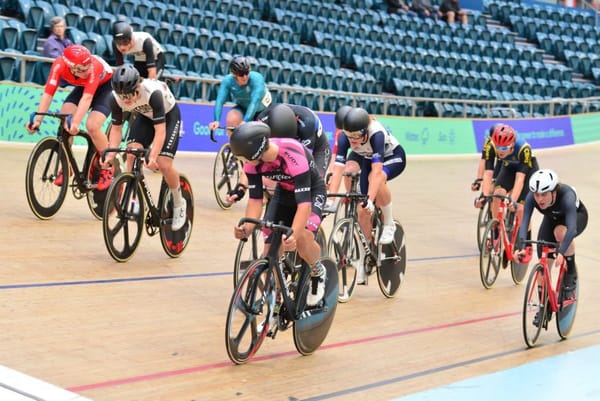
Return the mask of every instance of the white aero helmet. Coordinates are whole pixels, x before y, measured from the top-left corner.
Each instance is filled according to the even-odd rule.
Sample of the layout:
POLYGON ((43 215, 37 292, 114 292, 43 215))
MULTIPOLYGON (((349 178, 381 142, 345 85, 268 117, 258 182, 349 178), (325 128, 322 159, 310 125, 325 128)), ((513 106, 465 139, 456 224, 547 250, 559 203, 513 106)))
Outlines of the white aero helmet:
POLYGON ((553 170, 547 169, 540 169, 533 173, 529 180, 529 188, 531 192, 536 193, 544 193, 552 191, 557 187, 558 183, 558 176, 553 170))

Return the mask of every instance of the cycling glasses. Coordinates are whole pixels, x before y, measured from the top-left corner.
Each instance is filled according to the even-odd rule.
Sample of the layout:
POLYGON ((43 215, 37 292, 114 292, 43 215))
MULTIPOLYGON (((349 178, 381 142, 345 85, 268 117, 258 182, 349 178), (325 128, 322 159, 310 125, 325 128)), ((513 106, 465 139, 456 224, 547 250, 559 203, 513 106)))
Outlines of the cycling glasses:
POLYGON ((361 139, 364 137, 365 133, 365 132, 361 130, 362 131, 344 131, 345 135, 350 139, 361 139))
POLYGON ((244 77, 249 75, 249 72, 244 72, 246 73, 234 73, 233 75, 237 77, 244 77))
POLYGON ((115 40, 116 44, 120 46, 124 45, 128 45, 131 41, 131 39, 129 38, 116 38, 115 40))
POLYGON ((498 151, 505 152, 511 150, 511 149, 513 145, 510 145, 506 146, 495 146, 495 149, 498 151))
POLYGON ((132 99, 138 95, 138 91, 137 90, 131 93, 120 93, 116 94, 123 100, 125 100, 127 101, 132 99))
POLYGON ((91 64, 87 64, 89 65, 73 65, 70 69, 73 74, 79 74, 84 73, 90 70, 91 66, 91 64))

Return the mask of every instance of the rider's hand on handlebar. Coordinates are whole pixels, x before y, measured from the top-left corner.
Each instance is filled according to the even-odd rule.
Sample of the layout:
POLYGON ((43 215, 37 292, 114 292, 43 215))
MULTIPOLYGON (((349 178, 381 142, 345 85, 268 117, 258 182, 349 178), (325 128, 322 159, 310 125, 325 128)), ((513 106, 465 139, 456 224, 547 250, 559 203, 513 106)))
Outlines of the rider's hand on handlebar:
POLYGON ((31 125, 28 121, 25 126, 25 127, 29 134, 32 134, 39 130, 41 123, 41 122, 36 120, 31 123, 31 125))
POLYGON ((362 208, 367 211, 371 214, 374 212, 375 208, 375 206, 372 200, 370 199, 368 199, 362 202, 362 208))
POLYGON ((209 122, 208 126, 211 131, 213 131, 219 128, 219 121, 214 121, 210 123, 209 122))
POLYGON ((296 240, 294 234, 293 234, 288 237, 284 234, 282 238, 283 238, 283 244, 282 242, 283 250, 286 252, 294 251, 296 248, 296 240))
POLYGON ((476 198, 475 197, 474 203, 474 207, 477 208, 482 208, 485 201, 485 197, 482 195, 481 195, 476 198))
POLYGON ((251 230, 247 228, 246 229, 246 225, 242 225, 240 226, 234 226, 234 237, 237 239, 243 239, 248 237, 251 232, 251 230))
POLYGON ((243 198, 248 187, 244 184, 240 183, 238 183, 232 190, 228 192, 226 197, 226 201, 230 203, 234 203, 237 202, 243 198))
POLYGON ((480 190, 481 186, 482 179, 480 178, 476 178, 471 185, 471 190, 475 192, 480 190))

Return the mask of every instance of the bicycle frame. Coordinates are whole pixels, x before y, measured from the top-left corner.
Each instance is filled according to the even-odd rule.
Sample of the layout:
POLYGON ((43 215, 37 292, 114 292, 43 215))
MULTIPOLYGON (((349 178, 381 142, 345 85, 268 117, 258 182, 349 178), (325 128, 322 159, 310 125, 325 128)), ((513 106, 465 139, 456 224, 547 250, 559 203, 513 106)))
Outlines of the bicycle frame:
POLYGON ((520 225, 519 219, 515 212, 514 222, 510 236, 506 226, 505 221, 507 202, 511 201, 510 197, 503 195, 490 195, 486 197, 491 201, 493 198, 497 198, 501 200, 496 217, 499 223, 500 228, 499 236, 500 234, 503 243, 506 260, 512 260, 513 249, 520 225))
MULTIPOLYGON (((548 244, 543 242, 542 247, 542 254, 539 262, 543 267, 543 275, 542 279, 548 291, 548 299, 550 307, 553 312, 557 312, 561 306, 564 307, 576 302, 576 298, 564 300, 560 303, 558 297, 564 275, 567 270, 566 263, 564 259, 559 269, 555 287, 552 286, 551 269, 548 265, 548 254, 555 249, 548 244)), ((538 276, 538 285, 539 283, 540 278, 538 276)))

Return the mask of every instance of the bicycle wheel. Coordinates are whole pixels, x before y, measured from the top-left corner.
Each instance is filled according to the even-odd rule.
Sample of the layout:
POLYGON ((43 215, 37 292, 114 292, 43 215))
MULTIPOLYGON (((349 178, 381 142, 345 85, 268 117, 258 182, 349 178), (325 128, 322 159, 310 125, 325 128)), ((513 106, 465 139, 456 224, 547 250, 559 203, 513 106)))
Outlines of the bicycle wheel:
POLYGON ((542 328, 546 323, 546 308, 549 307, 548 302, 547 290, 544 282, 543 273, 543 265, 537 264, 531 272, 526 287, 523 305, 522 322, 523 334, 526 345, 531 348, 535 346, 542 328))
POLYGON ((514 283, 518 285, 519 284, 521 284, 526 275, 528 269, 529 263, 522 263, 514 261, 511 261, 511 275, 514 283))
POLYGON ((69 164, 64 149, 59 150, 61 144, 55 137, 48 137, 41 140, 36 144, 31 153, 27 164, 26 173, 26 192, 28 203, 34 215, 40 219, 45 220, 52 218, 60 209, 64 202, 68 188, 69 172, 69 164), (62 185, 58 186, 54 184, 57 177, 60 172, 64 172, 62 185))
POLYGON ((333 224, 335 225, 338 221, 344 218, 351 217, 349 216, 350 202, 350 198, 348 198, 342 197, 339 201, 337 205, 336 210, 334 214, 334 220, 333 224))
POLYGON ((479 212, 478 216, 477 225, 477 240, 478 248, 481 252, 482 240, 484 233, 486 226, 487 228, 488 223, 492 218, 490 207, 490 202, 486 200, 483 205, 479 212))
POLYGON ((324 230, 322 226, 319 226, 318 230, 316 234, 316 238, 315 239, 319 246, 320 246, 321 252, 321 256, 323 257, 327 256, 327 239, 324 230))
POLYGON ((251 263, 258 259, 262 256, 264 247, 264 242, 261 229, 256 228, 246 240, 239 240, 234 261, 233 280, 233 285, 235 287, 251 263))
POLYGON ((229 357, 235 364, 243 364, 254 355, 261 345, 269 329, 267 319, 270 313, 267 298, 273 287, 267 283, 268 263, 267 259, 260 259, 249 266, 237 285, 232 295, 228 310, 225 333, 226 348, 229 357))
POLYGON ((567 296, 562 288, 559 293, 559 307, 556 313, 556 322, 558 334, 562 339, 566 339, 570 333, 574 324, 577 308, 579 293, 578 280, 575 283, 575 289, 567 296))
POLYGON ((230 191, 239 183, 242 165, 230 150, 230 146, 227 142, 219 150, 214 161, 213 172, 213 188, 215 197, 219 207, 225 210, 230 208, 233 204, 226 201, 226 194, 230 191))
POLYGON ((483 286, 487 289, 491 288, 497 279, 500 268, 501 268, 503 252, 503 243, 500 237, 500 228, 499 221, 495 218, 488 222, 486 229, 482 238, 483 241, 480 253, 480 276, 483 286))
POLYGON ((354 227, 352 219, 348 218, 342 218, 333 227, 329 240, 327 249, 329 255, 336 263, 338 267, 338 276, 339 286, 338 301, 342 303, 348 302, 352 296, 356 285, 357 271, 364 259, 364 253, 358 232, 354 227))
MULTIPOLYGON (((95 188, 85 194, 86 195, 88 206, 93 216, 99 220, 101 220, 103 215, 105 201, 107 194, 107 190, 98 190, 95 188)), ((97 183, 98 181, 100 171, 99 160, 99 155, 95 152, 92 160, 89 164, 88 170, 86 175, 91 183, 97 183)), ((119 158, 114 158, 113 177, 119 176, 121 172, 121 168, 119 158)))
POLYGON ((180 256, 188 245, 192 233, 194 214, 194 197, 192 191, 191 185, 186 176, 180 174, 179 181, 182 196, 186 202, 186 221, 181 229, 173 231, 171 227, 171 223, 173 215, 173 203, 171 193, 163 177, 159 198, 160 222, 160 228, 159 226, 161 244, 166 254, 170 257, 175 258, 180 256))
MULTIPOLYGON (((303 355, 311 355, 322 343, 326 337, 333 321, 337 305, 338 283, 338 278, 336 264, 331 258, 323 258, 321 261, 327 272, 327 276, 325 286, 325 292, 322 306, 315 308, 305 307, 305 310, 297 314, 300 318, 294 321, 293 333, 294 343, 298 352, 303 355)), ((310 279, 304 282, 305 290, 300 291, 301 294, 307 294, 310 283, 310 279)))
POLYGON ((395 221, 396 230, 394 244, 382 245, 380 257, 381 263, 377 270, 378 284, 383 295, 387 298, 392 298, 402 284, 404 278, 406 267, 406 243, 405 234, 403 228, 399 222, 395 221))
POLYGON ((125 262, 131 258, 138 246, 141 239, 142 231, 144 224, 144 200, 141 189, 137 184, 132 173, 124 173, 115 179, 107 191, 106 201, 105 202, 102 222, 104 242, 112 258, 119 262, 125 262))

